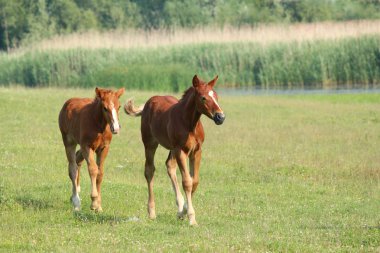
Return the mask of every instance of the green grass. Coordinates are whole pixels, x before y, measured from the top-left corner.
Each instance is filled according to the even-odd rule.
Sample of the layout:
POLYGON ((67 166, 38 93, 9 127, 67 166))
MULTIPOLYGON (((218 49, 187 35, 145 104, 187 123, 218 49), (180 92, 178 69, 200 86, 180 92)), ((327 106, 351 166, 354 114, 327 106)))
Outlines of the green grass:
MULTIPOLYGON (((103 213, 97 214, 90 211, 90 184, 86 165, 82 171, 82 210, 75 214, 70 203, 71 185, 68 175, 66 160, 57 122, 58 113, 65 100, 73 96, 93 97, 95 91, 83 89, 44 89, 0 88, 0 252, 7 252, 127 252, 228 252, 241 251, 250 252, 378 252, 380 248, 380 149, 380 94, 269 96, 220 96, 220 103, 226 114, 226 122, 219 126, 202 116, 206 134, 200 176, 200 183, 193 202, 200 227, 189 227, 188 221, 177 220, 174 194, 164 166, 167 151, 159 147, 156 157, 155 187, 157 220, 148 220, 146 211, 147 189, 143 173, 144 158, 139 129, 140 120, 120 113, 121 134, 114 137, 106 163, 103 191, 103 213)), ((133 96, 137 103, 142 103, 155 92, 127 91, 121 101, 133 96)))
POLYGON ((11 55, 0 55, 0 85, 7 86, 15 84, 19 84, 27 86, 92 87, 100 83, 104 86, 125 86, 135 89, 145 90, 180 91, 189 85, 188 81, 194 74, 198 74, 206 79, 219 75, 221 84, 228 86, 257 86, 265 88, 293 88, 314 87, 321 88, 341 86, 354 87, 354 86, 369 87, 380 84, 380 36, 373 35, 354 38, 294 42, 274 43, 266 45, 249 42, 177 45, 156 48, 128 49, 81 49, 36 51, 11 55))

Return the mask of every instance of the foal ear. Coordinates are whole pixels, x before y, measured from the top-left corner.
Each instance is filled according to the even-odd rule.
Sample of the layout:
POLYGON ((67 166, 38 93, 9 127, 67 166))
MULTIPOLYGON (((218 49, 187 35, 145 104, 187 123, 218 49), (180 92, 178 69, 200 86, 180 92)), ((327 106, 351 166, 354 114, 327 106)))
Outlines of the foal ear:
POLYGON ((125 91, 125 88, 120 88, 117 92, 116 90, 116 94, 119 99, 124 93, 125 91))
POLYGON ((96 95, 97 97, 102 98, 102 89, 101 89, 97 87, 95 89, 96 95))
POLYGON ((192 80, 193 87, 196 88, 200 85, 200 79, 196 76, 198 75, 194 75, 193 79, 192 80))
POLYGON ((214 79, 209 82, 208 84, 212 89, 216 83, 216 82, 218 79, 218 74, 214 79))

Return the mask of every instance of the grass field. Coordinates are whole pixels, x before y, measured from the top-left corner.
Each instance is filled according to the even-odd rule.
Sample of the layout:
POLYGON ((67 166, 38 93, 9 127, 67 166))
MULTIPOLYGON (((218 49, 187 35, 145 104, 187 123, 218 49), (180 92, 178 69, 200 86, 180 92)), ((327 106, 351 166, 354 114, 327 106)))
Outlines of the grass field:
MULTIPOLYGON (((103 185, 103 213, 97 214, 90 211, 90 184, 86 166, 82 171, 82 210, 75 214, 70 203, 71 185, 68 175, 66 160, 57 122, 58 113, 65 100, 73 96, 94 97, 94 91, 83 89, 46 89, 0 88, 0 252, 7 252, 132 252, 303 252, 380 252, 380 94, 269 96, 222 96, 219 101, 226 114, 226 122, 219 127, 203 116, 206 135, 201 166, 200 183, 193 202, 200 227, 189 227, 188 222, 176 219, 175 199, 164 165, 167 152, 160 147, 156 156, 157 167, 155 185, 157 220, 150 221, 146 214, 147 191, 143 173, 144 157, 139 132, 139 119, 127 118, 124 113, 120 113, 121 134, 114 137, 106 163, 103 185)), ((154 93, 134 92, 128 90, 121 100, 134 96, 137 103, 142 103, 154 93)))

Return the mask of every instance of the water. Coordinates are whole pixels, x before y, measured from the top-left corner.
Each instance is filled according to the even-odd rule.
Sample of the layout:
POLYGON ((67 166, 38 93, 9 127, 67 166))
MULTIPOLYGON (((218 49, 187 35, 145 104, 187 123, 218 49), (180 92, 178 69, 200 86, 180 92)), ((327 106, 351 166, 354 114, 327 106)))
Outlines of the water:
POLYGON ((298 89, 266 89, 251 87, 243 87, 241 88, 217 88, 218 95, 230 95, 234 96, 253 95, 261 96, 262 95, 289 95, 312 94, 351 94, 372 93, 380 93, 380 87, 368 88, 347 88, 325 89, 312 88, 298 89))

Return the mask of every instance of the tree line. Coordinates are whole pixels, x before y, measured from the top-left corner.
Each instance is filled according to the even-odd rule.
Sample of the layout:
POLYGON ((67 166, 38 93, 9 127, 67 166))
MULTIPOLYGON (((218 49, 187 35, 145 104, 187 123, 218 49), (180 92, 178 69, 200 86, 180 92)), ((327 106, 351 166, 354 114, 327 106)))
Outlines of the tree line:
POLYGON ((192 28, 204 26, 213 26, 217 27, 230 26, 238 27, 243 26, 253 26, 259 23, 282 23, 328 21, 339 21, 359 19, 373 19, 380 18, 380 0, 374 0, 33 0, 0 0, 0 50, 7 51, 13 48, 17 47, 59 34, 64 34, 94 30, 102 31, 107 30, 192 28))

